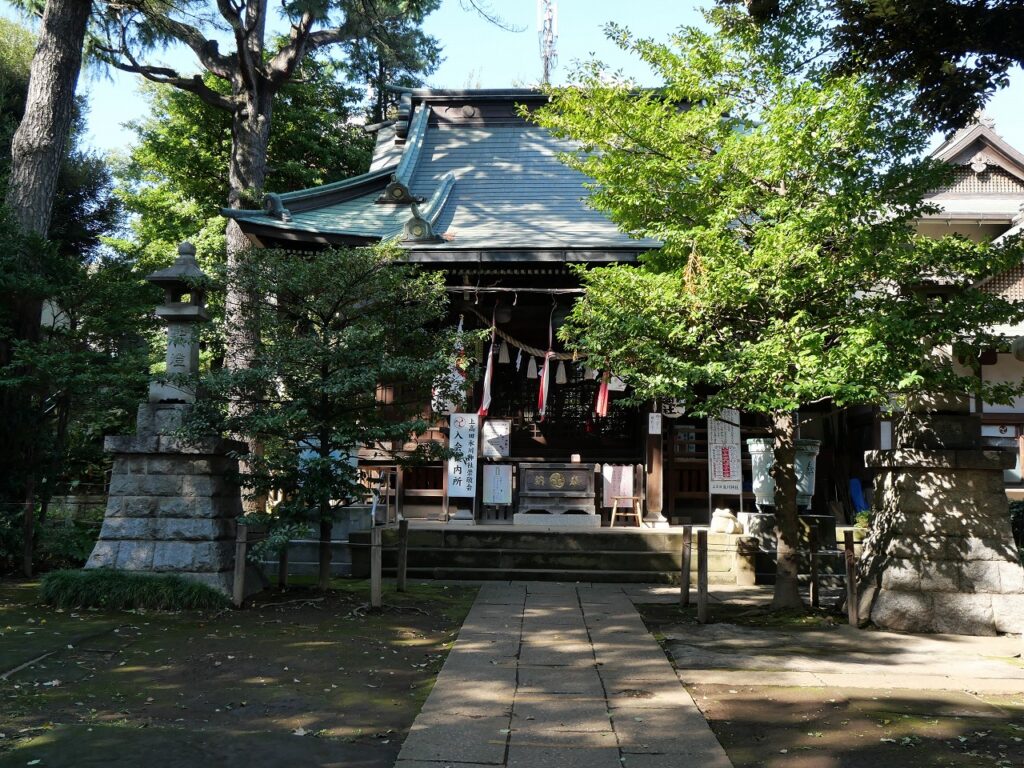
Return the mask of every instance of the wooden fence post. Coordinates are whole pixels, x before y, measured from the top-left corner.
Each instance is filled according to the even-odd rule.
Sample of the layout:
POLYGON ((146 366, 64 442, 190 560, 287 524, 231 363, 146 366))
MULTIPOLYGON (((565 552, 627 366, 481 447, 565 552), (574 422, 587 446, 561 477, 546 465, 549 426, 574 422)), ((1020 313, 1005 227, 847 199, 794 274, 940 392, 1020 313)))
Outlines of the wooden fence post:
POLYGON ((286 588, 288 584, 288 572, 289 564, 288 543, 286 542, 279 555, 278 568, 278 575, 277 579, 279 588, 282 589, 286 588))
POLYGON ((236 527, 236 541, 233 586, 233 603, 236 608, 242 607, 245 595, 245 582, 247 549, 248 527, 245 523, 238 523, 236 527))
POLYGON ((370 603, 372 608, 382 608, 382 528, 374 525, 371 530, 370 567, 371 594, 370 603))
POLYGON ((406 592, 406 578, 408 551, 409 521, 403 518, 399 520, 398 529, 398 544, 396 577, 397 583, 396 587, 398 592, 406 592))
POLYGON ((854 534, 852 530, 844 531, 845 564, 846 576, 848 621, 851 627, 859 627, 859 615, 857 599, 856 564, 854 548, 854 534))
POLYGON ((707 623, 708 613, 708 553, 707 530, 703 529, 697 531, 698 553, 698 580, 697 613, 698 622, 702 624, 707 623))
POLYGON ((690 599, 692 548, 692 527, 688 525, 683 528, 680 579, 680 607, 688 607, 690 603, 690 599))
POLYGON ((808 536, 810 555, 810 600, 812 608, 820 608, 820 601, 819 566, 818 560, 819 538, 818 528, 817 524, 811 524, 808 531, 808 536))

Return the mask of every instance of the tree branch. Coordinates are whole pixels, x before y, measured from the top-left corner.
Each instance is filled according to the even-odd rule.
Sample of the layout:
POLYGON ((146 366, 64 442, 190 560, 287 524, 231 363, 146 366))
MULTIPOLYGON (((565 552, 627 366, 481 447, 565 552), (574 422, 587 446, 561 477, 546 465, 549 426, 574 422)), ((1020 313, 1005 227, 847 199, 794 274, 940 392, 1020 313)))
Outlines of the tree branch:
POLYGON ((125 52, 102 46, 96 46, 98 50, 109 65, 121 71, 137 74, 153 82, 169 85, 195 94, 205 103, 216 108, 231 112, 235 110, 237 105, 234 99, 218 93, 209 87, 198 74, 190 77, 181 76, 175 69, 141 64, 125 52), (117 59, 118 55, 124 55, 128 62, 117 59))

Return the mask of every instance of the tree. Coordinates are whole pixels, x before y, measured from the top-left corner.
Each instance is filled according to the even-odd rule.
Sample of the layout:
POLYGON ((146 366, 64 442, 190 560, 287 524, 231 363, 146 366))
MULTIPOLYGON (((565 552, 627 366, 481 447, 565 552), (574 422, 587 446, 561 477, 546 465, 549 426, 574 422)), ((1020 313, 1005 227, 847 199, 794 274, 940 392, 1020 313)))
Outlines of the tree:
MULTIPOLYGON (((117 166, 118 194, 135 218, 132 222, 133 239, 118 246, 126 252, 137 252, 141 264, 161 268, 179 243, 187 239, 196 245, 200 262, 209 270, 224 260, 224 221, 216 212, 229 192, 227 173, 231 148, 231 115, 210 106, 191 93, 165 85, 148 84, 145 90, 150 106, 148 117, 131 125, 137 140, 128 158, 117 166)), ((286 84, 278 94, 267 152, 267 187, 282 190, 300 189, 336 181, 367 171, 374 139, 349 119, 357 112, 357 90, 339 80, 332 64, 308 58, 295 79, 286 84)), ((209 87, 227 91, 227 87, 209 75, 205 78, 209 87)))
POLYGON ((1011 303, 974 287, 980 277, 1019 262, 1021 250, 1016 242, 994 247, 949 237, 934 242, 915 237, 911 223, 928 210, 921 198, 948 178, 948 168, 923 156, 929 132, 908 108, 908 98, 856 75, 834 76, 818 63, 818 30, 799 21, 760 31, 742 11, 718 8, 706 16, 712 31, 684 28, 667 45, 635 38, 612 26, 610 37, 648 64, 665 83, 659 90, 640 91, 589 65, 571 87, 550 89, 551 103, 534 116, 557 135, 581 144, 565 161, 594 179, 593 205, 609 214, 624 231, 661 240, 664 246, 643 256, 641 267, 612 267, 583 272, 587 293, 573 311, 564 333, 572 342, 628 380, 643 398, 675 397, 703 415, 731 408, 765 415, 773 442, 778 568, 773 604, 778 607, 803 605, 797 589, 798 525, 794 461, 799 409, 814 404, 888 404, 920 392, 983 392, 986 402, 1004 401, 1021 386, 988 386, 955 365, 955 360, 996 342, 987 328, 1022 315, 1011 303))
MULTIPOLYGON (((0 485, 0 501, 6 503, 4 526, 12 523, 15 502, 23 522, 23 569, 31 573, 37 497, 45 503, 65 477, 68 464, 82 464, 73 457, 97 453, 102 436, 89 428, 127 416, 108 372, 115 368, 128 396, 134 396, 128 382, 145 372, 145 362, 133 353, 144 313, 127 293, 117 293, 117 302, 107 306, 115 285, 135 290, 125 267, 108 264, 100 257, 100 238, 120 225, 121 207, 113 197, 110 173, 100 158, 76 146, 84 124, 82 104, 74 99, 52 196, 52 215, 44 232, 35 232, 6 210, 0 211, 0 239, 3 243, 0 270, 0 423, 5 439, 0 447, 0 462, 5 468, 0 485), (116 337, 97 332, 98 326, 110 330, 121 324, 122 334, 116 337), (36 313, 30 333, 27 307, 36 313), (40 323, 44 303, 51 320, 40 323)), ((0 26, 0 189, 18 184, 18 177, 7 179, 19 163, 15 134, 31 99, 38 96, 29 83, 39 59, 31 32, 5 19, 0 26)))
MULTIPOLYGON (((360 446, 371 446, 385 454, 392 454, 392 440, 401 445, 430 426, 421 412, 423 397, 441 373, 449 368, 452 345, 449 332, 437 330, 447 305, 441 273, 420 272, 402 261, 398 248, 381 248, 331 249, 312 254, 265 250, 235 267, 231 280, 254 295, 269 297, 256 305, 259 333, 250 368, 213 371, 202 380, 206 395, 197 405, 196 430, 208 433, 210 429, 255 435, 265 447, 263 455, 250 460, 246 484, 257 493, 279 492, 285 500, 278 509, 281 521, 316 522, 319 527, 319 586, 326 590, 330 577, 332 523, 337 510, 363 494, 354 460, 360 446), (259 400, 244 402, 244 408, 229 410, 222 406, 261 391, 259 400), (253 382, 275 382, 271 392, 253 382)), ((430 450, 421 446, 402 461, 428 457, 430 450)))
POLYGON ((368 115, 371 123, 378 123, 385 120, 393 108, 397 106, 398 93, 393 89, 397 87, 406 88, 422 86, 426 77, 434 73, 442 61, 441 50, 436 39, 424 33, 417 23, 407 20, 396 20, 389 23, 387 38, 393 42, 385 47, 373 39, 352 40, 343 47, 346 53, 346 68, 354 81, 369 84, 372 92, 368 115))
MULTIPOLYGON (((48 230, 59 169, 64 159, 66 142, 72 123, 75 90, 81 64, 83 43, 92 3, 82 0, 47 0, 43 14, 36 49, 32 60, 24 113, 12 140, 10 179, 4 200, 16 222, 27 231, 42 235, 48 230)), ((22 320, 27 324, 23 331, 31 338, 39 323, 39 309, 34 305, 25 308, 22 320)))
MULTIPOLYGON (((286 38, 274 38, 268 29, 270 5, 266 0, 210 3, 198 0, 177 4, 139 0, 105 4, 97 21, 98 35, 94 48, 110 66, 195 94, 206 104, 231 116, 231 143, 227 169, 228 191, 226 202, 229 208, 242 208, 258 202, 266 181, 268 147, 276 97, 310 55, 334 45, 368 37, 388 48, 388 24, 407 18, 418 23, 435 5, 436 0, 310 0, 284 3, 279 10, 289 29, 286 38), (205 72, 225 84, 227 89, 212 87, 205 77, 143 60, 152 51, 171 45, 187 46, 205 72), (226 29, 230 40, 226 52, 220 51, 226 29)), ((228 332, 226 362, 230 368, 245 368, 251 361, 241 353, 253 354, 257 329, 243 320, 255 312, 261 297, 242 294, 237 286, 228 283, 225 299, 228 332)), ((249 242, 234 220, 229 220, 226 231, 228 275, 236 275, 249 242)))
MULTIPOLYGON (((915 104, 941 130, 950 131, 967 124, 997 89, 1007 86, 1009 68, 1024 63, 1024 6, 1013 0, 900 0, 835 0, 829 6, 829 35, 839 57, 840 71, 864 71, 892 84, 912 83, 917 92, 915 104)), ((815 2, 775 0, 744 0, 754 18, 771 24, 781 16, 819 12, 815 2)))

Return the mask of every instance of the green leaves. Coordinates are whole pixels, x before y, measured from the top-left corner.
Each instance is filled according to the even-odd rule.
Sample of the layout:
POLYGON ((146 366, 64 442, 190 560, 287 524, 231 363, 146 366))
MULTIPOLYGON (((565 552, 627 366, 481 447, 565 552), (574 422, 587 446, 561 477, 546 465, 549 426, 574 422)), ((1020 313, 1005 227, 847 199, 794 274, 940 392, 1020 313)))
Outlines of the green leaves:
MULTIPOLYGON (((441 274, 420 272, 404 262, 396 248, 327 249, 316 254, 265 250, 251 254, 229 278, 260 300, 256 305, 259 334, 250 352, 254 363, 248 370, 213 370, 202 381, 206 401, 199 404, 199 432, 214 429, 254 436, 265 445, 265 454, 250 461, 252 472, 246 484, 259 490, 281 492, 288 500, 280 510, 291 519, 324 518, 361 492, 353 458, 361 445, 387 454, 430 426, 422 410, 436 378, 449 368, 454 347, 450 332, 436 330, 447 304, 441 274), (236 404, 229 414, 224 406, 230 402, 236 404)), ((427 455, 425 447, 404 461, 427 455)))
MULTIPOLYGON (((995 247, 953 237, 930 241, 915 236, 914 220, 927 211, 921 198, 946 180, 950 169, 921 156, 929 132, 907 108, 909 96, 858 77, 833 75, 818 63, 818 32, 806 21, 759 33, 742 13, 720 7, 708 16, 713 32, 684 28, 667 44, 635 39, 615 26, 608 35, 649 64, 664 79, 661 89, 641 91, 607 77, 598 64, 583 65, 572 87, 550 90, 551 102, 534 117, 557 135, 577 141, 582 148, 565 161, 594 179, 592 205, 608 213, 625 231, 662 240, 663 247, 644 256, 641 270, 617 267, 580 271, 589 291, 562 332, 564 339, 609 364, 645 397, 675 397, 687 401, 693 410, 714 412, 725 406, 760 412, 790 411, 810 402, 888 404, 889 398, 931 388, 976 391, 987 387, 952 364, 950 353, 925 356, 929 348, 977 350, 996 341, 985 329, 1021 318, 1021 310, 975 286, 980 279, 1019 262, 1023 251, 1015 241, 995 247)), ((986 397, 1007 397, 1007 392, 988 385, 986 397)))

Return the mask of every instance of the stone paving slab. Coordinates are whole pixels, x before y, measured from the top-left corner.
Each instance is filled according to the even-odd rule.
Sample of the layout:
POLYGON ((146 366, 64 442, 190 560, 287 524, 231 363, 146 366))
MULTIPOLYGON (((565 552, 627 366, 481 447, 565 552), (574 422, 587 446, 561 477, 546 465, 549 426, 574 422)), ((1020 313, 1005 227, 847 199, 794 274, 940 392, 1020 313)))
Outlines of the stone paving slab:
POLYGON ((633 604, 623 585, 528 583, 485 583, 434 687, 400 753, 396 768, 649 768, 677 768, 690 765, 712 768, 732 768, 729 760, 653 637, 648 633, 633 604))

